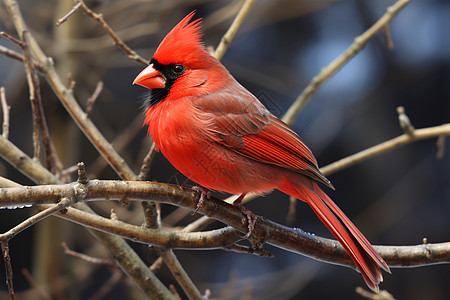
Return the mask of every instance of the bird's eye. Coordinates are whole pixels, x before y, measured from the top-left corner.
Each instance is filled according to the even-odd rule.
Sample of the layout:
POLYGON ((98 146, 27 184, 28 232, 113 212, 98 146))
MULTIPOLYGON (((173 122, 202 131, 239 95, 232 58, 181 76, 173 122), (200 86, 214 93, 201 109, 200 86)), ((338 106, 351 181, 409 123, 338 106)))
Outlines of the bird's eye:
POLYGON ((186 69, 184 65, 178 64, 176 64, 172 66, 172 71, 173 73, 178 75, 182 74, 185 70, 186 69))

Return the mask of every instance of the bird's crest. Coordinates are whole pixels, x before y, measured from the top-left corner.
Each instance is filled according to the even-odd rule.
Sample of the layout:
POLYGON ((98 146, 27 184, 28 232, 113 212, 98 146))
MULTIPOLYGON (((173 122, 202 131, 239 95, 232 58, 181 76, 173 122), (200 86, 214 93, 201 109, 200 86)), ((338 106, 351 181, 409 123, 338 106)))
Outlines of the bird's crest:
POLYGON ((201 19, 194 20, 193 22, 190 22, 196 11, 193 11, 182 19, 165 37, 155 52, 154 57, 159 63, 166 65, 172 63, 191 64, 201 63, 201 60, 204 59, 204 54, 208 54, 205 49, 201 41, 202 34, 201 29, 201 19))

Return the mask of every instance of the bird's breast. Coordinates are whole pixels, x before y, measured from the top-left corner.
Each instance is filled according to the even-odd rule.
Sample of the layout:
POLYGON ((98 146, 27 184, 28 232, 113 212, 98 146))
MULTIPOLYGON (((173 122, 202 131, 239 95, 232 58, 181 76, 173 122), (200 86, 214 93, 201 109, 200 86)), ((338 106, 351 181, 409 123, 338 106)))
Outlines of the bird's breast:
POLYGON ((255 161, 235 152, 215 139, 208 128, 208 121, 194 106, 183 103, 178 104, 166 103, 166 100, 149 109, 146 114, 146 122, 149 126, 149 131, 157 147, 174 167, 197 184, 209 189, 237 194, 251 192, 263 192, 274 188, 284 177, 282 168, 277 167, 255 161))

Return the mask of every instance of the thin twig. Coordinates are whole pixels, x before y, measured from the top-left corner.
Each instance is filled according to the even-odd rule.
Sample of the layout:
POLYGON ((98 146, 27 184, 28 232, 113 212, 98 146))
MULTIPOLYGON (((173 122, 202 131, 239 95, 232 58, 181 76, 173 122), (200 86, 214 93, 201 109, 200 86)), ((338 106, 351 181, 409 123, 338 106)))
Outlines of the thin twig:
POLYGON ((152 265, 149 267, 152 272, 154 273, 158 271, 161 267, 163 263, 164 262, 162 257, 160 256, 159 258, 154 261, 152 265))
POLYGON ((201 294, 192 281, 174 254, 172 250, 166 250, 168 251, 163 251, 162 256, 165 263, 171 272, 186 294, 189 299, 194 300, 194 299, 201 300, 203 299, 201 294))
POLYGON ((31 54, 29 48, 29 33, 25 29, 22 33, 23 48, 25 60, 26 74, 30 94, 30 98, 33 114, 34 126, 33 139, 35 150, 35 159, 39 160, 40 154, 40 147, 39 134, 42 138, 42 142, 45 150, 47 166, 53 174, 61 171, 62 165, 58 158, 51 139, 50 136, 41 99, 39 79, 32 63, 31 54))
MULTIPOLYGON (((23 55, 15 51, 0 45, 0 54, 2 54, 13 59, 24 62, 25 59, 23 55)), ((43 71, 43 66, 35 60, 33 58, 33 64, 35 68, 41 72, 43 71)))
POLYGON ((101 81, 100 80, 97 84, 95 89, 92 95, 88 98, 86 108, 86 116, 88 116, 89 117, 92 110, 94 104, 101 92, 103 88, 103 82, 101 81))
POLYGON ((3 115, 2 135, 5 139, 8 139, 9 135, 9 123, 10 123, 9 119, 10 113, 9 115, 10 110, 10 106, 7 104, 5 92, 5 88, 3 86, 1 87, 0 88, 0 96, 1 104, 3 115))
POLYGON ((440 135, 436 143, 437 149, 436 158, 441 159, 444 157, 445 151, 445 147, 446 135, 440 135))
POLYGON ((117 266, 114 261, 110 260, 112 259, 97 258, 81 253, 74 251, 69 248, 65 242, 62 242, 61 245, 63 248, 65 252, 65 254, 78 258, 92 264, 96 264, 105 265, 110 267, 117 268, 117 266))
MULTIPOLYGON (((31 105, 33 113, 33 134, 32 136, 34 152, 34 159, 39 161, 40 155, 40 144, 39 135, 40 129, 39 125, 40 123, 40 116, 37 104, 36 95, 39 94, 38 90, 38 86, 35 86, 36 82, 33 75, 33 69, 31 66, 31 58, 29 50, 26 42, 24 42, 22 47, 24 52, 25 62, 24 60, 27 81, 29 90, 29 98, 31 105)), ((23 33, 23 39, 25 39, 25 33, 23 33)))
POLYGON ((170 284, 169 287, 170 291, 172 292, 176 299, 181 300, 181 297, 176 289, 176 287, 172 284, 170 284))
POLYGON ((203 216, 196 220, 197 221, 192 222, 186 226, 182 229, 181 228, 181 232, 190 232, 197 231, 202 229, 214 221, 214 220, 206 216, 203 216))
MULTIPOLYGON (((115 150, 119 152, 127 147, 130 143, 136 136, 142 128, 142 116, 137 116, 129 125, 129 126, 122 131, 120 135, 116 136, 114 140, 110 143, 115 146, 114 147, 115 150)), ((108 163, 105 159, 104 156, 100 155, 94 162, 89 165, 89 173, 93 177, 98 177, 98 175, 107 165, 108 167, 108 163)))
POLYGON ((78 2, 65 16, 59 19, 55 25, 58 26, 59 26, 65 22, 66 22, 69 17, 83 4, 80 2, 78 2))
POLYGON ((65 176, 78 171, 78 165, 75 165, 71 166, 61 171, 61 175, 64 176, 65 176))
POLYGON ((10 299, 13 300, 15 299, 15 295, 14 290, 12 278, 13 278, 13 272, 11 264, 11 258, 10 260, 8 241, 6 241, 8 240, 2 241, 1 246, 2 248, 3 258, 5 265, 6 277, 6 281, 8 288, 10 299))
POLYGON ((76 82, 73 78, 71 72, 70 71, 67 75, 67 85, 69 90, 73 91, 74 87, 75 89, 76 82))
POLYGON ((228 30, 222 38, 215 52, 214 53, 214 57, 219 60, 221 59, 230 45, 233 39, 249 13, 254 4, 255 4, 256 0, 246 0, 239 11, 228 30))
POLYGON ((386 13, 374 24, 362 34, 354 39, 354 42, 348 47, 346 51, 334 60, 326 67, 321 70, 318 75, 313 78, 309 84, 298 97, 285 114, 282 119, 286 124, 292 124, 301 110, 307 103, 318 89, 333 75, 358 53, 359 53, 374 35, 385 27, 400 11, 400 10, 412 0, 399 0, 393 5, 387 8, 386 13))
POLYGON ((1 33, 0 31, 0 35, 1 35, 16 44, 23 49, 25 47, 25 43, 24 42, 20 40, 15 38, 7 33, 2 31, 1 33))
POLYGON ((84 2, 85 1, 80 1, 83 11, 88 15, 101 24, 101 25, 107 32, 113 40, 115 45, 121 48, 124 52, 128 54, 128 58, 136 61, 145 65, 148 65, 148 60, 144 59, 133 50, 124 43, 117 35, 114 31, 107 23, 104 19, 102 14, 98 14, 91 10, 84 2))
POLYGON ((321 168, 321 170, 324 175, 328 175, 351 166, 362 161, 384 153, 388 151, 418 140, 444 135, 450 135, 450 123, 438 126, 414 130, 414 135, 404 134, 390 140, 381 143, 352 155, 346 157, 333 163, 321 168))
POLYGON ((138 178, 140 180, 145 180, 147 177, 149 170, 150 172, 150 167, 154 157, 156 153, 156 146, 154 142, 153 141, 149 151, 145 157, 142 164, 138 178))
POLYGON ((394 48, 394 44, 390 34, 389 25, 390 24, 386 24, 383 28, 383 35, 386 43, 386 47, 391 50, 394 48))
POLYGON ((6 232, 0 235, 0 241, 8 241, 19 233, 40 221, 57 212, 63 209, 76 203, 75 198, 63 197, 59 202, 51 206, 28 218, 16 226, 12 228, 6 232))

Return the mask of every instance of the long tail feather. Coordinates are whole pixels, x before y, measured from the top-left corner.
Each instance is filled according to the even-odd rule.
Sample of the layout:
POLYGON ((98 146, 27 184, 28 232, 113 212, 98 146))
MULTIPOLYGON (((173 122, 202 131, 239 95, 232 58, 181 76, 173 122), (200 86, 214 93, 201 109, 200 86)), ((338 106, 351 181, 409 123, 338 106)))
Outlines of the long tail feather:
POLYGON ((295 191, 289 191, 289 194, 308 203, 319 218, 341 244, 347 252, 361 273, 368 287, 375 291, 379 290, 378 285, 383 279, 380 269, 381 268, 390 273, 389 267, 364 236, 329 197, 325 194, 315 182, 310 179, 310 188, 304 185, 291 186, 295 191))

